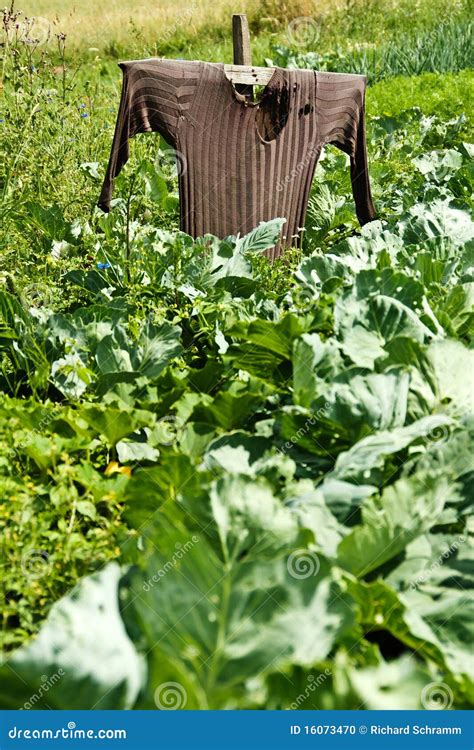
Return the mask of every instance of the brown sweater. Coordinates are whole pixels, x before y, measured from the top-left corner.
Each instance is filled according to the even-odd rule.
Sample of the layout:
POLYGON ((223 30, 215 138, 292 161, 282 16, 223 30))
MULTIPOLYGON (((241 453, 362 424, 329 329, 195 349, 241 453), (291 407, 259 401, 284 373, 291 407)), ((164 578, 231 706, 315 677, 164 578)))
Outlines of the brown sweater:
POLYGON ((255 103, 248 103, 226 77, 224 65, 204 62, 151 59, 121 63, 123 74, 123 88, 110 158, 98 205, 105 211, 109 211, 114 179, 129 158, 129 139, 138 133, 157 131, 178 152, 181 229, 194 237, 209 233, 222 237, 251 231, 261 221, 279 217, 286 218, 280 246, 266 254, 277 258, 283 245, 299 244, 313 175, 323 145, 334 144, 350 156, 352 185, 357 215, 362 225, 375 217, 368 176, 364 115, 366 78, 362 76, 275 68, 271 79, 255 103))

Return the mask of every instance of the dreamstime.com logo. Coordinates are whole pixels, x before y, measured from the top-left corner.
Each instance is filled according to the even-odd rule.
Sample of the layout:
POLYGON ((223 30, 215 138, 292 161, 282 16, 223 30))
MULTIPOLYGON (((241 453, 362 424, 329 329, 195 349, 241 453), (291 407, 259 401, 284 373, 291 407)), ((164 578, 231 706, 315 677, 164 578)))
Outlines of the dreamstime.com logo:
POLYGON ((188 539, 184 544, 178 543, 175 544, 175 551, 171 557, 171 558, 164 562, 163 566, 158 570, 148 580, 144 582, 142 587, 145 592, 150 591, 152 587, 156 584, 168 573, 175 568, 187 553, 200 541, 200 537, 194 534, 189 541, 188 539))
POLYGON ((307 47, 313 44, 319 39, 320 33, 320 26, 314 18, 304 16, 292 19, 287 26, 287 37, 291 46, 300 47, 307 47))
POLYGON ((43 435, 53 421, 58 418, 59 414, 57 411, 49 411, 41 419, 37 427, 31 429, 13 446, 6 453, 7 457, 12 460, 16 458, 19 458, 24 450, 33 443, 36 435, 43 435))
POLYGON ((175 22, 165 29, 160 36, 160 40, 165 41, 171 38, 184 27, 188 25, 192 22, 194 13, 199 10, 197 0, 193 0, 183 11, 178 17, 175 22))
POLYGON ((171 446, 182 437, 183 431, 183 425, 180 419, 174 415, 166 415, 157 421, 157 425, 160 435, 159 441, 160 445, 171 446))
POLYGON ((287 568, 289 573, 293 578, 300 579, 305 579, 317 575, 320 569, 320 561, 317 555, 313 551, 306 549, 299 549, 290 554, 287 560, 287 568))
POLYGON ((327 668, 324 671, 315 676, 314 674, 309 674, 307 678, 307 684, 304 692, 300 693, 294 702, 290 706, 290 710, 297 710, 312 694, 318 688, 332 675, 331 669, 327 668))
POLYGON ((45 283, 33 283, 25 286, 21 292, 20 297, 23 307, 28 310, 32 308, 46 308, 50 307, 53 301, 54 295, 52 288, 45 283))
POLYGON ((316 144, 306 151, 304 159, 297 163, 297 165, 282 179, 277 182, 276 187, 277 192, 280 192, 286 188, 297 176, 302 174, 306 168, 310 165, 313 159, 315 159, 321 150, 321 144, 316 144))
POLYGON ((41 683, 38 689, 23 705, 19 710, 29 710, 34 709, 36 705, 61 679, 65 675, 65 671, 60 667, 57 672, 50 676, 44 675, 41 678, 41 683))
POLYGON ((466 543, 466 537, 460 535, 451 543, 449 547, 446 547, 438 557, 436 561, 432 563, 429 567, 420 574, 419 574, 415 580, 411 582, 410 587, 413 590, 419 586, 430 580, 431 576, 438 570, 441 568, 445 561, 451 558, 458 550, 465 541, 466 543))
POLYGON ((426 436, 427 441, 435 443, 443 441, 450 437, 451 432, 452 428, 450 424, 444 425, 438 425, 431 430, 426 436))
POLYGON ((38 580, 46 576, 51 572, 52 566, 52 562, 49 555, 46 551, 39 549, 32 549, 27 551, 22 555, 21 562, 21 569, 25 577, 31 581, 38 580))
POLYGON ((127 731, 124 729, 78 729, 74 721, 69 721, 67 726, 59 729, 38 729, 34 728, 30 729, 25 729, 14 726, 8 731, 8 737, 13 740, 36 739, 40 740, 85 739, 96 739, 101 740, 105 739, 116 740, 123 740, 127 739, 127 731))
MULTIPOLYGON (((308 418, 304 423, 283 445, 278 448, 278 453, 284 454, 296 444, 310 431, 311 427, 315 425, 325 417, 330 406, 329 402, 327 402, 308 418)), ((309 292, 311 300, 314 300, 314 292, 309 292)))
POLYGON ((155 169, 158 175, 164 179, 173 179, 183 175, 186 171, 187 167, 186 158, 182 152, 170 148, 165 150, 159 149, 154 162, 155 169))
POLYGON ((451 708, 454 700, 454 696, 450 687, 445 682, 431 682, 424 687, 421 693, 421 703, 426 710, 446 710, 451 708))
POLYGON ((184 687, 179 683, 170 681, 160 684, 156 689, 154 695, 155 704, 159 710, 177 710, 184 709, 187 702, 187 693, 184 687))

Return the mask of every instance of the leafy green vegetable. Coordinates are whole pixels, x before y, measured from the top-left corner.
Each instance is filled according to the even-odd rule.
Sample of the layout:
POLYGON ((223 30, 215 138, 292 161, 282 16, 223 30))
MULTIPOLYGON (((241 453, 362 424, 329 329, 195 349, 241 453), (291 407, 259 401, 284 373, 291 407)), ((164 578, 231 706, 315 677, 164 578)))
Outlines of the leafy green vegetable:
POLYGON ((362 524, 356 527, 339 545, 338 556, 341 565, 353 573, 361 576, 365 576, 396 556, 415 538, 435 524, 440 515, 451 489, 447 482, 440 481, 438 477, 421 475, 414 479, 403 478, 385 490, 379 498, 366 501, 362 508, 362 524))
POLYGON ((11 708, 101 709, 116 708, 130 708, 137 698, 144 672, 143 664, 126 633, 118 610, 118 585, 120 570, 116 564, 111 564, 99 573, 85 579, 67 596, 54 606, 38 638, 0 667, 2 679, 1 700, 3 706, 11 708))

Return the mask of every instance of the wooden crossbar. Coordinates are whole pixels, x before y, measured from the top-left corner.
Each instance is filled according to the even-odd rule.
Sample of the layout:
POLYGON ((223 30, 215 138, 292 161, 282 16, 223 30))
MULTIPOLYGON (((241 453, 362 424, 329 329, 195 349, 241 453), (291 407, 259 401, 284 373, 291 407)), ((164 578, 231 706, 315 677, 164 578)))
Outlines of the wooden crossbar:
POLYGON ((274 70, 273 68, 255 67, 240 65, 225 65, 224 68, 227 76, 235 85, 266 85, 270 80, 273 74, 274 70))

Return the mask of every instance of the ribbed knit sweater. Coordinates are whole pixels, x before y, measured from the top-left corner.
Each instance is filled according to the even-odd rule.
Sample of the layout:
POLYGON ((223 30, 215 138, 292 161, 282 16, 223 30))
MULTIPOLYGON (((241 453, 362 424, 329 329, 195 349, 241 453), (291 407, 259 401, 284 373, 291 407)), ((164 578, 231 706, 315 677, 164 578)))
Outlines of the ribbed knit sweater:
POLYGON ((363 224, 375 218, 368 173, 364 115, 366 81, 365 76, 275 68, 271 78, 256 102, 248 102, 227 78, 224 65, 205 62, 152 59, 120 63, 123 73, 123 87, 110 158, 98 205, 105 211, 109 211, 114 179, 129 157, 129 139, 139 133, 157 131, 178 154, 181 229, 194 237, 209 233, 221 237, 249 232, 262 221, 278 217, 286 218, 280 244, 266 255, 277 258, 283 247, 300 243, 313 174, 322 149, 328 143, 338 147, 350 156, 352 186, 358 220, 363 224))

